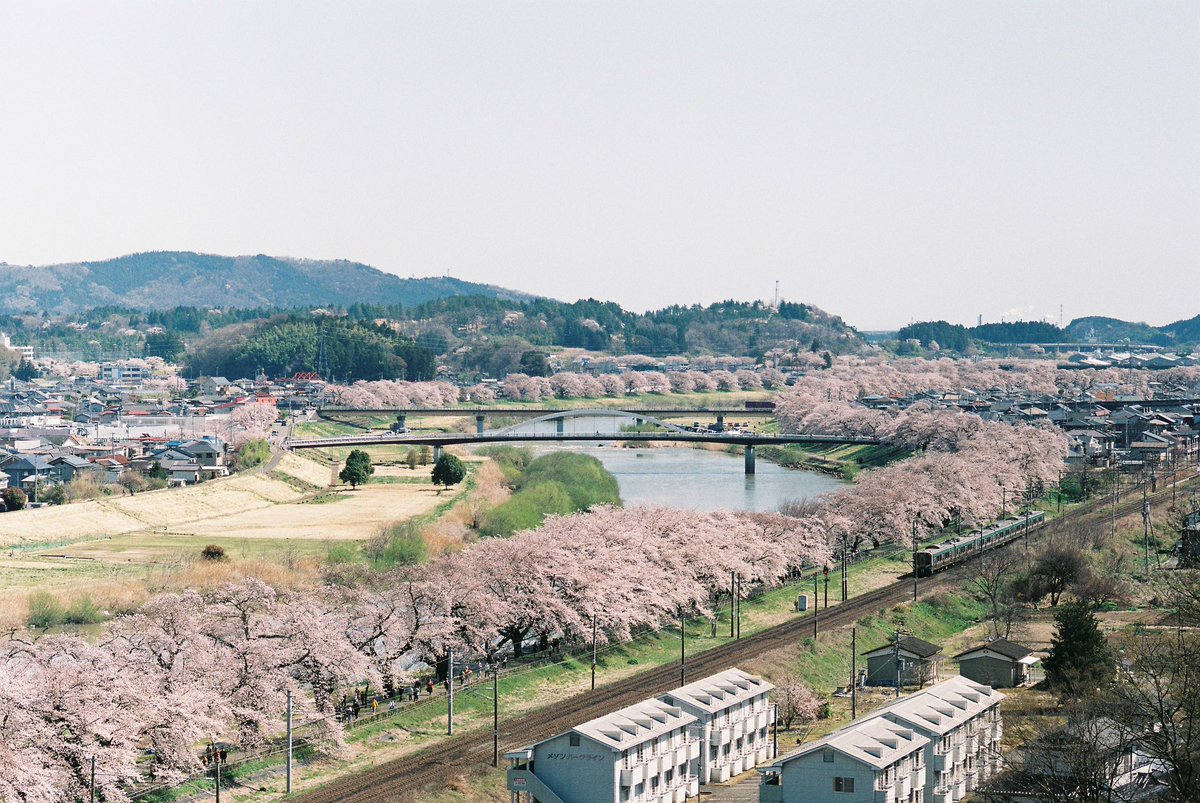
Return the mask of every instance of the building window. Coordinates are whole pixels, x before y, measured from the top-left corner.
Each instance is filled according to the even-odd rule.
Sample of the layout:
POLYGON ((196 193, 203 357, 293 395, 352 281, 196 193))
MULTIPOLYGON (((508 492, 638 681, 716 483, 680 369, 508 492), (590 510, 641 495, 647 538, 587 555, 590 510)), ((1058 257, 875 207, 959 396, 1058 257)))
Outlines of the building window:
POLYGON ((854 793, 854 777, 833 777, 833 791, 840 793, 854 793))
POLYGON ((824 763, 834 763, 834 751, 828 749, 823 751, 822 759, 824 763))
POLYGON ((569 736, 569 746, 574 747, 579 747, 581 743, 581 739, 579 735, 572 732, 569 736))

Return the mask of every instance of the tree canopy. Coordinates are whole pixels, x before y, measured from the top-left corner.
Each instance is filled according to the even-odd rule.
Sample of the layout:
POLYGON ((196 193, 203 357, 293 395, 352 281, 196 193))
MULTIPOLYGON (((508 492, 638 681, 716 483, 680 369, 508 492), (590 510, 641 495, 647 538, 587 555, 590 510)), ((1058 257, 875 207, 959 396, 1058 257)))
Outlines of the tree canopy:
POLYGON ((432 470, 432 480, 435 485, 447 487, 460 483, 466 476, 466 467, 458 457, 445 452, 436 462, 432 470))
POLYGON ((362 450, 355 449, 350 452, 342 469, 339 473, 339 479, 344 483, 350 484, 353 488, 366 483, 374 472, 374 467, 371 461, 369 454, 362 450))

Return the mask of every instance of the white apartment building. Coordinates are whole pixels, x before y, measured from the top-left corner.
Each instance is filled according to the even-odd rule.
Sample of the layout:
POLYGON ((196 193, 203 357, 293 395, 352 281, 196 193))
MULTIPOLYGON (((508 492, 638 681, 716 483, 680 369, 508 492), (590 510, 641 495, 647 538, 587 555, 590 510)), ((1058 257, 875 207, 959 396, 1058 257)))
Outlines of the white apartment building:
POLYGON ((878 803, 956 803, 998 771, 1002 725, 997 706, 1004 695, 991 688, 957 676, 884 706, 833 734, 763 768, 760 801, 778 803, 850 803, 870 798, 878 803), (906 744, 890 726, 915 734, 919 756, 910 756, 906 744), (906 773, 910 779, 907 785, 901 782, 906 773), (820 760, 811 757, 821 751, 820 760))
POLYGON ((504 754, 509 766, 507 783, 512 803, 678 803, 699 794, 700 743, 696 717, 677 707, 653 698, 616 711, 526 748, 504 754))
POLYGON ((759 792, 759 803, 818 803, 825 801, 852 803, 869 800, 875 803, 921 803, 926 781, 924 758, 929 739, 908 726, 878 717, 850 725, 761 770, 763 777, 759 792))
POLYGON ((873 713, 872 718, 881 717, 910 726, 930 740, 926 753, 927 777, 925 803, 956 803, 998 771, 1002 725, 998 705, 1003 695, 990 687, 956 676, 925 690, 901 699, 873 713))
POLYGON ((658 698, 667 704, 677 706, 696 718, 701 741, 699 779, 700 784, 724 782, 731 778, 775 757, 769 728, 774 722, 774 708, 767 697, 774 686, 765 680, 736 668, 725 671, 676 689, 658 698))

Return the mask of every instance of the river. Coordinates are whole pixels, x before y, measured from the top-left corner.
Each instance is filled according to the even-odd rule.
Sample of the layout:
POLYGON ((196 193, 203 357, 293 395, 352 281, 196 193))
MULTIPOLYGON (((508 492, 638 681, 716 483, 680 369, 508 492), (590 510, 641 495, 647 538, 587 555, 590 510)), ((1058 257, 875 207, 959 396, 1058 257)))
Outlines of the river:
POLYGON ((658 505, 703 511, 723 509, 762 512, 775 511, 784 501, 811 498, 845 486, 844 482, 822 473, 785 469, 759 457, 756 475, 745 476, 743 456, 690 448, 625 448, 587 444, 566 444, 556 447, 538 447, 538 453, 566 449, 595 456, 616 477, 625 506, 658 505))

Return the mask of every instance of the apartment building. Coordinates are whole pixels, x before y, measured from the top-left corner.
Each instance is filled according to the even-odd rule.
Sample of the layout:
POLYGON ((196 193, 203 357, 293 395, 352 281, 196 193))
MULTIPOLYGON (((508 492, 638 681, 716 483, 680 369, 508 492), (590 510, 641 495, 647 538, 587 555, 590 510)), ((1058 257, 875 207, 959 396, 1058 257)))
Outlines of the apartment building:
POLYGON ((678 803, 699 794, 700 740, 696 717, 679 707, 652 698, 582 724, 566 732, 520 750, 504 754, 509 766, 507 783, 512 803, 678 803))
POLYGON ((822 739, 805 746, 799 751, 760 771, 763 775, 759 797, 760 803, 818 803, 825 801, 836 803, 857 803, 868 799, 877 803, 922 803, 926 783, 925 752, 930 740, 909 726, 878 717, 848 726, 822 739))
POLYGON ((872 718, 881 717, 910 726, 930 740, 926 750, 927 779, 925 803, 956 803, 996 773, 999 764, 1002 723, 998 707, 1003 695, 988 686, 957 676, 924 690, 901 699, 873 713, 872 718))
POLYGON ((696 718, 701 742, 699 777, 700 784, 719 783, 774 758, 770 729, 774 721, 774 708, 769 699, 769 692, 775 687, 765 680, 736 668, 722 672, 676 689, 658 698, 666 704, 677 706, 696 718))
POLYGON ((821 740, 760 769, 763 776, 759 800, 767 803, 854 803, 867 798, 880 803, 956 803, 998 771, 1002 725, 998 708, 1002 695, 990 687, 957 676, 889 704, 821 740), (913 740, 900 737, 911 732, 913 740))

